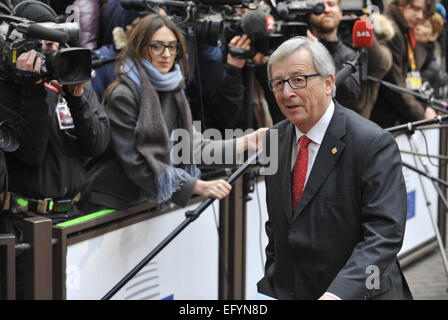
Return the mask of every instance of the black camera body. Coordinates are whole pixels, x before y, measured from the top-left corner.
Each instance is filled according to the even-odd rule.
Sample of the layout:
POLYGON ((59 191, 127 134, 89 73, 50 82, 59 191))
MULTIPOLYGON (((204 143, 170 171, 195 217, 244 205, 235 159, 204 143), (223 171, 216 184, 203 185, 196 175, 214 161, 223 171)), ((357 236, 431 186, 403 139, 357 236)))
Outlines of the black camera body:
POLYGON ((297 36, 306 36, 309 28, 309 19, 311 14, 320 15, 325 11, 325 4, 322 2, 310 2, 299 0, 288 0, 283 2, 278 3, 275 11, 276 17, 276 31, 271 36, 271 48, 275 48, 283 42, 292 37, 297 36))
POLYGON ((240 6, 248 0, 195 0, 187 1, 165 0, 120 0, 124 9, 141 11, 144 13, 157 12, 158 8, 162 6, 169 9, 169 15, 174 22, 183 30, 187 39, 195 37, 198 42, 212 46, 219 46, 221 41, 223 31, 226 25, 238 23, 231 16, 234 11, 234 7, 240 6))
POLYGON ((47 40, 65 43, 70 40, 70 35, 74 33, 73 28, 69 31, 63 31, 67 24, 55 24, 52 28, 18 17, 10 15, 0 15, 0 79, 13 79, 20 82, 25 80, 36 81, 42 78, 45 80, 53 79, 58 81, 63 85, 80 83, 90 80, 91 76, 91 53, 89 49, 79 48, 66 48, 53 52, 46 53, 42 52, 42 40, 47 40), (41 73, 26 72, 16 69, 16 63, 18 58, 21 54, 31 50, 36 50, 42 61, 41 73))

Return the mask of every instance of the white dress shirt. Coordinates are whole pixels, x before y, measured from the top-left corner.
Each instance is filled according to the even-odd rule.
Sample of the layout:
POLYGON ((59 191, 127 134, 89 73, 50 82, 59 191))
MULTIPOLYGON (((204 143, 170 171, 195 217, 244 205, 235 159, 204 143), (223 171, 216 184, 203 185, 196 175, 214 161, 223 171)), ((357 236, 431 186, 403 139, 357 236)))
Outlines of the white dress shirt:
MULTIPOLYGON (((329 124, 334 113, 334 103, 332 99, 326 111, 316 124, 310 129, 306 135, 311 141, 308 146, 308 165, 304 188, 307 181, 315 160, 321 144, 329 124)), ((296 137, 295 142, 292 147, 291 164, 291 173, 292 171, 299 152, 299 141, 301 137, 306 134, 302 133, 295 125, 295 129, 296 137)))

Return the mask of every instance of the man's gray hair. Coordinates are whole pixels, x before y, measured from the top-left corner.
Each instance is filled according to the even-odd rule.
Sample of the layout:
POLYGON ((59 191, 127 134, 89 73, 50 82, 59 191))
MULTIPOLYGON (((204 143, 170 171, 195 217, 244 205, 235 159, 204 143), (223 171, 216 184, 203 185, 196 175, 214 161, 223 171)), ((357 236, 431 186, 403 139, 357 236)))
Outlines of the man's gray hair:
MULTIPOLYGON (((335 75, 335 68, 332 56, 322 43, 313 41, 306 37, 298 36, 287 40, 280 45, 270 56, 267 66, 268 78, 272 80, 272 72, 271 68, 273 64, 283 60, 292 53, 302 48, 307 49, 311 54, 317 72, 323 77, 331 74, 335 75)), ((334 85, 332 89, 332 97, 334 97, 336 93, 336 86, 334 85)))

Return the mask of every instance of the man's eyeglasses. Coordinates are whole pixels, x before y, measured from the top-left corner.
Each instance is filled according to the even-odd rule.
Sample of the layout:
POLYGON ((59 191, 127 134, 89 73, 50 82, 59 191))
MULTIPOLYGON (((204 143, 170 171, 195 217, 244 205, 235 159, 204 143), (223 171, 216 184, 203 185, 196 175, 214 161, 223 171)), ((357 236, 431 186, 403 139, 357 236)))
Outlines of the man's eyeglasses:
POLYGON ((296 75, 291 77, 287 79, 274 79, 268 80, 268 85, 271 91, 276 92, 278 92, 283 91, 285 82, 288 82, 289 86, 293 89, 302 89, 307 87, 307 79, 316 76, 321 76, 319 75, 321 74, 317 73, 316 74, 304 75, 296 75))
POLYGON ((172 42, 166 45, 160 42, 153 42, 155 43, 151 43, 147 46, 149 46, 152 54, 157 55, 162 55, 166 48, 167 49, 168 49, 169 54, 172 55, 176 54, 178 49, 178 43, 176 42, 172 42))

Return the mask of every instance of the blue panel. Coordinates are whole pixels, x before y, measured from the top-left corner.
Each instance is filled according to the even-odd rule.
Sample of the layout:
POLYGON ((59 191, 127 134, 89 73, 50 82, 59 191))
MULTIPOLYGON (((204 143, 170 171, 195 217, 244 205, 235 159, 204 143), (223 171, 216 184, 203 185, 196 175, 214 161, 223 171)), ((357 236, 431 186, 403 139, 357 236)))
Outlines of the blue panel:
POLYGON ((415 216, 415 195, 416 191, 414 190, 408 193, 407 194, 407 220, 408 220, 415 216))

